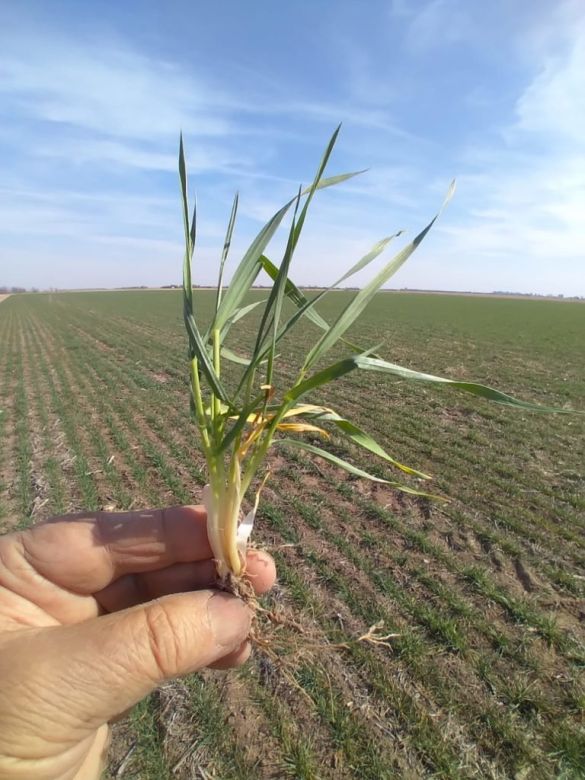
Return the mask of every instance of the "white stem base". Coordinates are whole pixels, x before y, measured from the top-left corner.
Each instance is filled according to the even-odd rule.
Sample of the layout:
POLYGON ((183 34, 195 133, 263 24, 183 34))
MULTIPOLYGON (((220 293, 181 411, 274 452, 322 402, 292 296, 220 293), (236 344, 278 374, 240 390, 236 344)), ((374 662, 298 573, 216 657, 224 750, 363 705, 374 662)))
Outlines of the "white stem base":
POLYGON ((238 490, 233 488, 220 488, 215 491, 211 485, 206 485, 203 490, 202 500, 207 512, 207 528, 208 536, 220 578, 225 578, 229 573, 236 577, 242 574, 248 540, 252 532, 257 506, 257 500, 253 509, 243 519, 241 511, 241 497, 238 490))

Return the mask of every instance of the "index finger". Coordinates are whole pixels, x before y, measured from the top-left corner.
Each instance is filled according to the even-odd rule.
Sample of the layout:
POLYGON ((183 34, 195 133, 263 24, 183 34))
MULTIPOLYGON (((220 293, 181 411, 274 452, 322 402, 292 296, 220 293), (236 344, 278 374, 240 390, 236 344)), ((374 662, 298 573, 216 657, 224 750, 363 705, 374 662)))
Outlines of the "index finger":
POLYGON ((200 506, 178 506, 164 509, 138 510, 129 512, 84 514, 55 518, 14 535, 0 539, 0 558, 3 549, 12 542, 18 547, 22 557, 30 569, 27 576, 50 582, 79 594, 91 594, 103 588, 123 575, 151 571, 178 563, 200 561, 211 558, 212 552, 207 538, 205 509, 200 506))

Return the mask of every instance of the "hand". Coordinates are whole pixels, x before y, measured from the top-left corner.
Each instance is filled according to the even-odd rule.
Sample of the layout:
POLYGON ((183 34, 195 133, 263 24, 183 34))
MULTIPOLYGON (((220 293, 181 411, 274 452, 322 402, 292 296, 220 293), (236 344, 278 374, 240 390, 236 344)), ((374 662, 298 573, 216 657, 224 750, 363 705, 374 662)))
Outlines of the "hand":
MULTIPOLYGON (((249 655, 250 609, 237 597, 214 590, 215 568, 207 538, 203 507, 177 507, 165 510, 86 514, 54 519, 24 531, 0 537, 0 779, 5 780, 86 780, 100 777, 108 742, 108 724, 165 680, 206 667, 225 668, 243 663, 249 655)), ((247 575, 258 595, 269 589, 275 581, 275 566, 270 556, 256 551, 247 553, 247 575)))

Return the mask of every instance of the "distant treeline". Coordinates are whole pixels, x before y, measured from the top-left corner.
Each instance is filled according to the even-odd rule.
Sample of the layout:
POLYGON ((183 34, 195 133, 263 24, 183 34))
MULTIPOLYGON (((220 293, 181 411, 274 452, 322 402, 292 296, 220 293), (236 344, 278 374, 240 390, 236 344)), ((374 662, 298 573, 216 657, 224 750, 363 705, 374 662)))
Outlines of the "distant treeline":
MULTIPOLYGON (((552 299, 572 301, 585 300, 585 296, 570 296, 546 294, 512 292, 508 291, 495 291, 487 293, 480 293, 469 291, 438 291, 409 288, 401 288, 397 290, 384 290, 380 292, 402 292, 447 295, 466 295, 480 297, 503 297, 537 299, 552 299)), ((14 286, 0 286, 0 294, 35 293, 41 292, 38 287, 27 288, 14 286)), ((170 289, 181 289, 183 285, 175 284, 167 284, 157 288, 150 288, 146 285, 139 285, 114 288, 118 290, 170 289)), ((192 289, 215 289, 215 287, 194 284, 192 289)), ((85 288, 85 291, 106 291, 112 288, 85 288)), ((334 289, 349 291, 358 291, 357 287, 336 288, 334 289)), ((254 289, 272 289, 267 285, 254 285, 254 289)), ((51 288, 42 292, 56 292, 63 291, 58 288, 51 288)), ((304 286, 305 289, 324 289, 322 288, 304 286)))

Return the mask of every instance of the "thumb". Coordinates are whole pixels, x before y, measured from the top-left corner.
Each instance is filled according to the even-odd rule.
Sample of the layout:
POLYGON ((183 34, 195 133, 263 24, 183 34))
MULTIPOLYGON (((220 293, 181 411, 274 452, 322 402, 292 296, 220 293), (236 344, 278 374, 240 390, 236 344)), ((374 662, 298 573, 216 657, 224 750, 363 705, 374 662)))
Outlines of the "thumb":
MULTIPOLYGON (((20 638, 14 637, 1 648, 0 661, 9 661, 10 673, 6 678, 10 691, 3 691, 0 698, 13 706, 21 695, 20 712, 13 713, 17 718, 24 709, 35 722, 35 730, 50 731, 53 740, 81 739, 83 735, 132 706, 166 679, 192 672, 216 662, 240 646, 248 635, 251 623, 251 612, 239 598, 217 591, 199 591, 172 595, 133 608, 68 626, 43 629, 38 632, 25 631, 20 638)), ((5 712, 0 718, 7 726, 5 712)))

